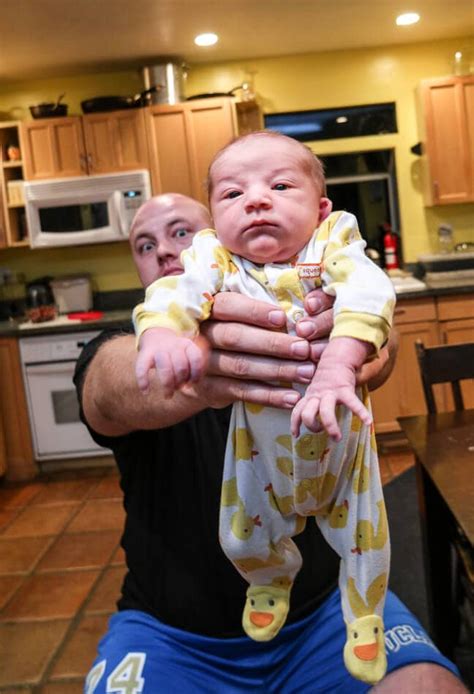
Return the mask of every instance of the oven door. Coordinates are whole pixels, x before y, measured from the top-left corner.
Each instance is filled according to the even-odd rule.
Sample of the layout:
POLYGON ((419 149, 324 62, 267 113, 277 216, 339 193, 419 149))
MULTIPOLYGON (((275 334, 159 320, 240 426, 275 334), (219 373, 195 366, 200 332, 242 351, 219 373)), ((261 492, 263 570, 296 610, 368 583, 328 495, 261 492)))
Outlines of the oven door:
POLYGON ((65 361, 42 364, 25 365, 25 370, 30 420, 36 457, 37 459, 68 458, 103 455, 110 455, 111 451, 98 446, 91 437, 86 427, 80 420, 76 391, 72 380, 76 361, 65 361))

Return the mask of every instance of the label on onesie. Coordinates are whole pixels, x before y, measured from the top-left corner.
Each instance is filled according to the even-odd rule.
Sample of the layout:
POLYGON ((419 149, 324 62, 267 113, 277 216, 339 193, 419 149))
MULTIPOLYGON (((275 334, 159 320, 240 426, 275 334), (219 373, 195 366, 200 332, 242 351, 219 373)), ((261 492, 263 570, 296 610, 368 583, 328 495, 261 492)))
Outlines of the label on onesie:
POLYGON ((322 263, 297 263, 296 268, 298 275, 300 279, 315 279, 320 278, 323 270, 322 263))

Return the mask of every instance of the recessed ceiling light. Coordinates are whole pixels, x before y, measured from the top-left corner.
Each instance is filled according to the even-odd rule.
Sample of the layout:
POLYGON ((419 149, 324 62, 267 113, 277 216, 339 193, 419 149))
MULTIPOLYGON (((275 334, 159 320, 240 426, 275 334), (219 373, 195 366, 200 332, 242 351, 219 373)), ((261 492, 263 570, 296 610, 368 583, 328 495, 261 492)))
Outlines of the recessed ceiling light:
POLYGON ((420 19, 420 14, 413 12, 410 12, 399 15, 396 19, 396 24, 399 26, 406 26, 411 25, 417 23, 420 19))
POLYGON ((347 123, 348 122, 348 118, 345 116, 341 116, 336 118, 336 123, 341 124, 347 123))
POLYGON ((214 33, 205 33, 197 35, 194 39, 194 43, 197 45, 202 47, 207 46, 211 46, 217 43, 219 37, 214 33))

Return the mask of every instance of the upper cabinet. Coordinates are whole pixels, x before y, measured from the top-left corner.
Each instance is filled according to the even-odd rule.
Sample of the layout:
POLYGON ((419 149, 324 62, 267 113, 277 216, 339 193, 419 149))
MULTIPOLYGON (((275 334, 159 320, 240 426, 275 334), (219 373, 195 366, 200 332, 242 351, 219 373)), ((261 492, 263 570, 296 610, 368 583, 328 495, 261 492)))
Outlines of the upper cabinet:
POLYGON ((424 81, 420 85, 419 92, 421 111, 420 123, 424 148, 425 176, 424 186, 425 190, 425 200, 427 205, 455 204, 474 201, 474 76, 463 76, 424 81))
POLYGON ((154 194, 169 192, 178 192, 193 197, 206 203, 207 197, 205 182, 209 165, 217 151, 237 135, 262 128, 262 117, 258 106, 252 102, 236 103, 233 99, 226 97, 194 100, 173 105, 158 105, 146 108, 147 129, 153 190, 154 194))
POLYGON ((124 171, 148 167, 148 160, 143 109, 119 111, 58 118, 39 119, 22 123, 22 132, 25 150, 25 178, 29 180, 37 180, 124 171))
POLYGON ((20 123, 13 121, 0 123, 0 247, 11 247, 27 245, 27 232, 23 193, 24 165, 24 146, 21 140, 20 123))

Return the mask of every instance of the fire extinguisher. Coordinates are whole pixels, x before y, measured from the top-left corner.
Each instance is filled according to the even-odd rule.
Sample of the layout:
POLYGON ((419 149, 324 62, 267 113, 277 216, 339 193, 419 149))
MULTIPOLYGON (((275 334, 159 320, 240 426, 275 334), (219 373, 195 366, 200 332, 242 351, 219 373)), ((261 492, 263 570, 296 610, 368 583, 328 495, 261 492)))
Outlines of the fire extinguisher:
POLYGON ((383 240, 383 244, 385 264, 385 269, 388 270, 400 268, 397 255, 397 237, 393 232, 390 225, 387 222, 382 225, 384 231, 383 240))

